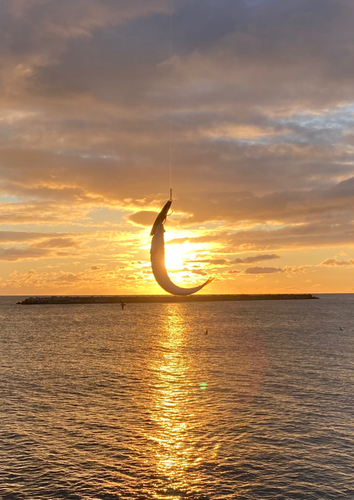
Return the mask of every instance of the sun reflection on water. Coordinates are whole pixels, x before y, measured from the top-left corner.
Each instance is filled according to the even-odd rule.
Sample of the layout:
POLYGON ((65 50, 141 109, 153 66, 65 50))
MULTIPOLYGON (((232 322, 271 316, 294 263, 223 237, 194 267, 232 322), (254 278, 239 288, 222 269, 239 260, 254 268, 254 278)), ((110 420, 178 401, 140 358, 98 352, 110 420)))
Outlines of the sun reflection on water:
MULTIPOLYGON (((226 349, 229 343, 224 344, 226 333, 221 325, 214 335, 206 335, 202 324, 188 319, 188 311, 179 304, 166 304, 156 326, 153 343, 147 367, 148 373, 148 417, 150 422, 149 429, 145 435, 150 444, 148 460, 155 470, 156 479, 153 497, 157 499, 184 498, 192 491, 195 499, 204 498, 202 485, 209 469, 213 470, 219 466, 220 453, 237 453, 240 458, 245 449, 245 423, 242 412, 257 392, 263 371, 261 353, 250 335, 237 341, 238 334, 236 330, 232 332, 237 346, 237 351, 226 349), (223 434, 215 432, 216 423, 223 429, 223 434)), ((201 315, 201 321, 205 321, 205 316, 201 315)))
POLYGON ((151 423, 151 430, 148 437, 152 444, 151 453, 157 478, 154 499, 185 498, 193 485, 193 494, 202 494, 202 487, 199 492, 198 485, 202 483, 204 476, 203 469, 205 462, 215 459, 219 444, 212 440, 205 440, 205 425, 208 425, 208 419, 205 414, 205 404, 208 397, 205 390, 200 390, 207 371, 207 366, 199 357, 195 349, 196 341, 196 332, 188 323, 188 316, 184 316, 184 309, 177 304, 165 305, 165 312, 158 329, 159 333, 156 337, 155 351, 150 361, 151 386, 149 408, 151 423))
POLYGON ((170 479, 180 487, 184 486, 183 475, 189 461, 192 444, 187 442, 188 428, 188 415, 186 411, 190 394, 190 388, 187 382, 189 367, 189 361, 183 351, 186 340, 186 332, 182 315, 179 310, 172 306, 168 308, 164 323, 163 332, 158 341, 158 355, 152 361, 150 368, 154 373, 157 379, 152 403, 151 416, 155 424, 156 431, 152 437, 156 444, 155 457, 158 474, 170 479))

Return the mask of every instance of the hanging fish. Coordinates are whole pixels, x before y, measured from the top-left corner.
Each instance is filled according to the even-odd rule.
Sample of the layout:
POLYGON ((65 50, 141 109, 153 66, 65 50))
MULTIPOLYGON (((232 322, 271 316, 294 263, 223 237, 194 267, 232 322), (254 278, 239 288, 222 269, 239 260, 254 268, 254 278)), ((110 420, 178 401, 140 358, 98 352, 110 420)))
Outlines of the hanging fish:
POLYGON ((166 203, 157 217, 154 223, 150 234, 153 236, 150 251, 152 271, 157 282, 164 290, 171 294, 178 295, 189 295, 198 291, 215 279, 210 277, 204 284, 190 288, 183 288, 176 285, 169 278, 165 265, 164 231, 165 233, 164 224, 173 200, 171 199, 166 202, 166 203))

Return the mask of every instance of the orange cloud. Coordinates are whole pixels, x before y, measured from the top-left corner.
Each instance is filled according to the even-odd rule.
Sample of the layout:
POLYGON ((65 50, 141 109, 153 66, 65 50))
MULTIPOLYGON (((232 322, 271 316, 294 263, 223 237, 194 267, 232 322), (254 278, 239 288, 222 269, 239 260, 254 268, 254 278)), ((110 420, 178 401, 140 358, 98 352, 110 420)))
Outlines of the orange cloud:
POLYGON ((324 261, 319 265, 324 266, 354 266, 354 259, 350 259, 346 261, 344 260, 340 261, 335 257, 333 258, 329 258, 324 261))
POLYGON ((282 273, 284 272, 283 269, 271 267, 262 267, 254 266, 256 267, 248 268, 243 272, 246 274, 267 274, 278 273, 282 273))

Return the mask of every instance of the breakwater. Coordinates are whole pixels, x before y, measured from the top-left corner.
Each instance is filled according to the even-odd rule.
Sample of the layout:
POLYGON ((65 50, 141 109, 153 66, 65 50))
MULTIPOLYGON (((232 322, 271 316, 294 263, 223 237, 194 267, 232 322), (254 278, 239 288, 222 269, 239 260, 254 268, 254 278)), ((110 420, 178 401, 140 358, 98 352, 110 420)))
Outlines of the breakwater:
POLYGON ((96 304, 149 303, 171 303, 229 301, 244 301, 267 300, 306 300, 319 298, 309 294, 201 294, 197 295, 182 296, 164 295, 131 295, 109 296, 42 296, 30 297, 17 303, 21 305, 39 305, 62 304, 96 304))

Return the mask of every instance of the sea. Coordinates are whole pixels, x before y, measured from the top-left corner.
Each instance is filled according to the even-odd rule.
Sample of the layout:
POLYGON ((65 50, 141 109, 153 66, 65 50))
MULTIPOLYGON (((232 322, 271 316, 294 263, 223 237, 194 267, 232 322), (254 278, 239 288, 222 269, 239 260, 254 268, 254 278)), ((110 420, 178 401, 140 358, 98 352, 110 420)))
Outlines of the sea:
POLYGON ((17 305, 20 297, 0 297, 1 343, 0 410, 0 500, 116 500, 121 499, 266 500, 354 500, 354 294, 318 295, 318 300, 253 301, 165 304, 128 304, 123 311, 119 304, 60 305, 17 305))

